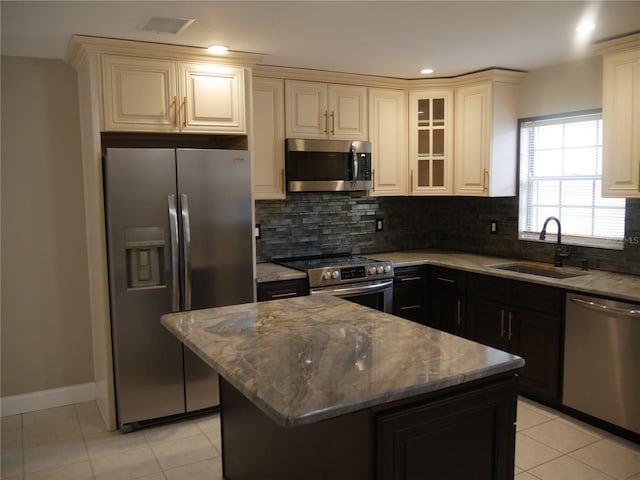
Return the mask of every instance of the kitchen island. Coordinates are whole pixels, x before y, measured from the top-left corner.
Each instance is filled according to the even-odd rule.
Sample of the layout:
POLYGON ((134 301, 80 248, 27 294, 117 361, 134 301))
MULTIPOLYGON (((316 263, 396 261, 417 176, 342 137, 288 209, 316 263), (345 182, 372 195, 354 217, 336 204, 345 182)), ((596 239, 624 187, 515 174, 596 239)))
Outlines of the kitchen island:
POLYGON ((344 479, 355 480, 427 478, 467 479, 512 479, 515 436, 516 392, 516 372, 525 362, 519 357, 325 294, 164 315, 161 323, 220 374, 223 471, 227 479, 344 479))

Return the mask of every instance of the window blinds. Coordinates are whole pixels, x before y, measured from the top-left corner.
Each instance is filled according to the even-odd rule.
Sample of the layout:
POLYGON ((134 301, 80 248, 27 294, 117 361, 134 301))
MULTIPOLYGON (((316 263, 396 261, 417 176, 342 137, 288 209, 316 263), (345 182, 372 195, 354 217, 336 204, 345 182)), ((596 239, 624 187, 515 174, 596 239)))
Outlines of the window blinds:
POLYGON ((602 151, 602 124, 601 113, 531 120, 521 122, 520 155, 521 180, 520 189, 520 236, 540 232, 546 217, 555 216, 561 220, 563 238, 571 238, 571 243, 581 243, 580 238, 588 245, 595 240, 620 243, 624 239, 625 200, 618 198, 601 198, 602 151))

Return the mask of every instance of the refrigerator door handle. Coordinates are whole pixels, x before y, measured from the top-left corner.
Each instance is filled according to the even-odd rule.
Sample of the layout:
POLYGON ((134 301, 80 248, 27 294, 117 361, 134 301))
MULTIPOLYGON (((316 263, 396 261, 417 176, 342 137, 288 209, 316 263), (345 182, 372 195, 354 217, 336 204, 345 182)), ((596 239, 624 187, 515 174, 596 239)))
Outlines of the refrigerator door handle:
POLYGON ((180 194, 181 216, 183 236, 182 249, 182 254, 184 273, 184 289, 183 310, 191 310, 191 243, 190 222, 188 202, 188 198, 186 194, 180 194))
POLYGON ((180 310, 179 297, 180 299, 179 266, 179 256, 178 247, 179 243, 178 228, 177 212, 176 195, 171 193, 168 197, 168 212, 169 220, 170 242, 170 253, 171 265, 170 269, 171 279, 171 306, 172 312, 176 312, 180 310))

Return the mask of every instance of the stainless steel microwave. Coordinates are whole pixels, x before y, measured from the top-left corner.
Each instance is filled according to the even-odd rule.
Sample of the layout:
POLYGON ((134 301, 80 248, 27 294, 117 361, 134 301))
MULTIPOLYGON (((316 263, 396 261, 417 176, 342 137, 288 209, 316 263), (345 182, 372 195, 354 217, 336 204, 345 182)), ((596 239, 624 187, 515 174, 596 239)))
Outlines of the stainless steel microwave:
POLYGON ((290 139, 286 140, 285 151, 287 190, 292 192, 315 191, 356 191, 369 190, 372 186, 371 161, 371 143, 364 141, 325 140, 309 139, 290 139))

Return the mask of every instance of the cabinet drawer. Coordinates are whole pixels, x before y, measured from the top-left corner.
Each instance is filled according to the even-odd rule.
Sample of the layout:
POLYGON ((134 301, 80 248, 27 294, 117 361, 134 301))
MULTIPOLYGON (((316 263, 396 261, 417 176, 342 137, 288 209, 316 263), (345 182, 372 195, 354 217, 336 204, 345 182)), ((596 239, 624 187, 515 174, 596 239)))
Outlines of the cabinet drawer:
POLYGON ((272 300, 300 296, 308 295, 308 291, 306 283, 306 279, 299 279, 295 280, 287 280, 261 283, 257 285, 257 301, 263 301, 272 300))
POLYGON ((412 266, 410 267, 404 267, 396 268, 394 274, 394 290, 412 288, 421 288, 426 287, 427 281, 427 267, 423 266, 412 266))
POLYGON ((431 274, 432 286, 435 288, 445 288, 460 291, 464 291, 466 286, 466 279, 467 275, 464 271, 440 267, 433 267, 431 274))

